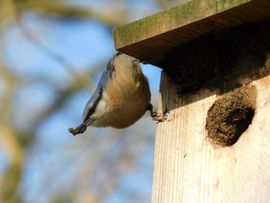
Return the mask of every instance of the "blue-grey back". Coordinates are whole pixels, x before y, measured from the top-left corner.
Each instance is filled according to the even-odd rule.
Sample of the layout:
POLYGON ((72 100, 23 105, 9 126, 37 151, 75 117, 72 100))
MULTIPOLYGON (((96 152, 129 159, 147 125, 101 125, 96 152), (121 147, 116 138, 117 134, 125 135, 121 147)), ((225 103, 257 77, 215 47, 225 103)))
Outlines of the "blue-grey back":
POLYGON ((97 87, 89 101, 87 103, 84 110, 83 117, 83 121, 85 121, 91 117, 91 116, 94 112, 98 103, 102 97, 102 92, 105 91, 106 91, 107 86, 111 79, 113 71, 114 71, 114 63, 113 65, 114 58, 120 53, 117 53, 110 59, 105 68, 101 76, 101 78, 97 87))

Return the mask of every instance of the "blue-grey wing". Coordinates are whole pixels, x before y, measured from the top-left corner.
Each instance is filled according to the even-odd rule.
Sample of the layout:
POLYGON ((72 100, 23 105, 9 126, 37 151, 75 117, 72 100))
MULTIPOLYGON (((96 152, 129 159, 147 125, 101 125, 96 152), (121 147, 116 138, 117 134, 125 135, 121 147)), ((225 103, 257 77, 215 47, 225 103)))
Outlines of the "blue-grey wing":
POLYGON ((101 78, 97 87, 91 98, 86 105, 84 110, 83 117, 83 121, 85 122, 89 119, 90 119, 94 112, 99 102, 102 98, 102 94, 104 90, 106 90, 107 85, 110 81, 112 77, 113 71, 114 73, 114 68, 113 61, 115 56, 117 56, 118 55, 114 55, 110 60, 107 65, 105 70, 103 72, 101 78))

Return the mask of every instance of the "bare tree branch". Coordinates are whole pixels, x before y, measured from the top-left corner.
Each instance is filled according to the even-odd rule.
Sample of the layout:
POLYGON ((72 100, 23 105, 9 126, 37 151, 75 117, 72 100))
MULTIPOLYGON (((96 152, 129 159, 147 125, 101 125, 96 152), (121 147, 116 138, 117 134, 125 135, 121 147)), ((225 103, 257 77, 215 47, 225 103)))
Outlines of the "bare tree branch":
MULTIPOLYGON (((49 16, 67 19, 71 18, 86 19, 93 19, 103 23, 105 27, 111 28, 113 26, 125 23, 127 20, 128 11, 127 6, 122 10, 108 9, 109 11, 105 13, 99 12, 94 12, 90 9, 86 8, 80 8, 67 5, 61 0, 50 1, 46 0, 9 0, 15 13, 13 18, 16 24, 24 36, 36 47, 43 53, 63 66, 73 77, 67 86, 59 88, 56 83, 45 78, 24 78, 11 72, 11 79, 16 83, 12 83, 15 90, 9 91, 8 100, 1 104, 5 107, 11 108, 8 112, 5 108, 2 112, 0 104, 1 122, 2 124, 2 119, 6 121, 4 125, 0 127, 0 134, 1 140, 8 149, 4 149, 7 153, 11 152, 13 147, 15 149, 11 159, 13 160, 6 171, 5 176, 1 179, 0 188, 5 188, 0 193, 7 191, 5 200, 0 202, 8 202, 7 198, 13 202, 17 202, 16 191, 19 185, 25 161, 26 152, 32 145, 35 140, 35 136, 39 127, 54 113, 60 109, 70 97, 85 87, 93 88, 93 85, 87 82, 89 75, 95 75, 99 69, 100 65, 83 72, 77 72, 74 66, 68 62, 65 58, 46 47, 42 40, 28 24, 24 21, 23 14, 26 11, 32 11, 49 16), (12 96, 20 85, 25 83, 30 84, 37 81, 49 85, 58 93, 55 99, 50 106, 43 109, 40 113, 36 115, 34 120, 26 131, 23 132, 16 129, 16 126, 12 126, 12 121, 9 116, 12 114, 11 110, 12 96), (2 115, 9 115, 4 117, 2 115), (85 82, 80 81, 85 80, 85 82)), ((86 164, 91 165, 91 170, 94 175, 84 178, 90 178, 91 187, 105 187, 105 184, 112 185, 111 183, 107 184, 110 178, 106 173, 106 181, 101 178, 102 183, 97 183, 96 175, 100 175, 100 171, 105 171, 105 168, 113 168, 113 161, 121 162, 119 159, 126 147, 126 142, 123 146, 124 137, 114 142, 106 153, 97 145, 98 156, 92 158, 91 163, 89 161, 89 152, 82 150, 74 162, 67 166, 63 172, 54 180, 54 184, 43 182, 43 186, 49 185, 41 192, 47 195, 52 191, 57 191, 62 186, 59 180, 67 178, 65 174, 70 173, 70 168, 75 166, 82 170, 86 164)), ((100 199, 104 198, 110 191, 105 188, 102 192, 102 197, 100 194, 100 199)), ((86 146, 86 150, 90 150, 97 142, 94 140, 90 146, 86 146)), ((70 198, 74 194, 65 194, 66 199, 70 198)), ((109 174, 119 175, 113 171, 109 174)), ((116 183, 117 177, 111 179, 116 183)), ((56 198, 52 194, 51 199, 56 198)), ((2 5, 0 0, 0 10, 2 5)), ((104 143, 108 143, 107 139, 104 143)), ((69 152, 65 150, 63 153, 69 152)), ((114 133, 110 131, 110 134, 114 133)))
POLYGON ((86 8, 81 6, 68 5, 66 1, 64 4, 62 0, 55 0, 53 4, 49 1, 45 0, 21 0, 16 2, 16 3, 21 10, 25 10, 38 12, 47 16, 69 19, 75 19, 79 20, 84 19, 93 19, 105 25, 105 26, 112 27, 124 24, 126 21, 128 14, 125 9, 117 8, 110 9, 109 11, 103 12, 98 12, 93 9, 89 7, 86 8))
POLYGON ((0 72, 4 77, 3 81, 5 85, 4 94, 1 100, 1 106, 0 111, 1 115, 0 130, 0 145, 3 150, 9 159, 9 164, 8 168, 4 173, 1 184, 6 184, 1 186, 0 187, 4 188, 0 190, 0 202, 12 202, 19 201, 19 197, 16 191, 17 187, 21 180, 21 173, 24 161, 25 155, 25 150, 22 146, 15 132, 11 123, 12 107, 12 100, 16 85, 16 80, 10 72, 4 65, 0 64, 0 72))
POLYGON ((31 31, 26 25, 23 21, 22 18, 21 12, 17 6, 15 2, 15 0, 9 0, 14 3, 13 4, 14 13, 15 21, 17 25, 26 38, 35 46, 46 55, 54 60, 64 67, 66 71, 70 73, 73 77, 77 78, 81 78, 77 82, 81 84, 86 87, 90 88, 89 82, 87 78, 85 76, 77 77, 78 75, 73 66, 73 65, 68 62, 65 58, 49 49, 43 44, 36 34, 31 31))

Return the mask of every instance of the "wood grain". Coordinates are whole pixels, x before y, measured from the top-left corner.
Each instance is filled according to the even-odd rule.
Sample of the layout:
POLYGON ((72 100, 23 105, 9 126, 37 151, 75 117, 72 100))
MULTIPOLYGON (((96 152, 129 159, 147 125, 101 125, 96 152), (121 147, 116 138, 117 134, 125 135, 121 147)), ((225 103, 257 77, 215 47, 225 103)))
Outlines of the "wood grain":
POLYGON ((161 82, 161 90, 159 102, 159 112, 170 108, 170 114, 167 122, 158 123, 155 147, 155 152, 152 201, 154 203, 190 203, 194 202, 199 203, 216 203, 220 202, 241 203, 253 203, 257 202, 264 203, 269 202, 270 198, 270 130, 269 126, 270 120, 270 75, 254 81, 250 84, 255 86, 257 90, 257 105, 255 114, 252 123, 233 146, 229 147, 219 147, 211 145, 206 138, 207 133, 205 129, 205 125, 207 113, 212 104, 216 101, 218 97, 215 92, 205 91, 200 91, 197 95, 178 97, 174 86, 170 81, 167 76, 163 74, 161 82))
POLYGON ((148 63, 159 65, 159 62, 165 58, 165 54, 170 50, 204 34, 215 31, 249 22, 255 22, 265 20, 270 20, 270 0, 193 0, 187 3, 156 14, 120 27, 114 28, 114 36, 115 46, 118 51, 128 54, 148 63))

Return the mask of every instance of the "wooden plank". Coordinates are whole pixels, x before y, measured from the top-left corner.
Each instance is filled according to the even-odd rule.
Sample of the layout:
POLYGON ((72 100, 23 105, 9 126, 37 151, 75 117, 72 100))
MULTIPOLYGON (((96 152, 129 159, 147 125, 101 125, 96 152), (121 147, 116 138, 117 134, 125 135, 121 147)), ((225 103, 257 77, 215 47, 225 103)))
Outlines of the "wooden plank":
POLYGON ((158 124, 156 137, 152 202, 166 202, 170 203, 187 202, 228 202, 232 203, 245 202, 269 202, 270 194, 270 173, 268 169, 270 165, 270 131, 267 124, 270 120, 270 66, 269 21, 238 26, 237 28, 229 29, 224 32, 217 32, 200 38, 171 51, 164 62, 164 69, 162 77, 158 112, 169 111, 169 116, 167 121, 158 124))
MULTIPOLYGON (((161 203, 165 202, 172 203, 191 203, 195 202, 214 203, 222 202, 239 203, 269 202, 270 196, 270 128, 268 128, 270 121, 270 75, 252 82, 248 86, 254 85, 257 90, 256 102, 257 102, 255 114, 252 123, 235 144, 229 147, 221 147, 212 145, 206 138, 208 133, 205 129, 207 113, 210 108, 219 97, 213 92, 205 90, 191 96, 177 96, 175 85, 163 73, 161 84, 161 92, 159 104, 159 111, 170 110, 168 121, 158 124, 155 147, 155 152, 152 203, 161 203)), ((270 57, 264 68, 270 72, 270 57)))
POLYGON ((249 22, 266 20, 270 20, 270 0, 210 0, 192 0, 186 4, 167 10, 121 27, 116 28, 114 31, 114 36, 115 46, 117 50, 133 56, 143 61, 157 65, 165 58, 165 54, 170 50, 204 34, 226 28, 249 22))

